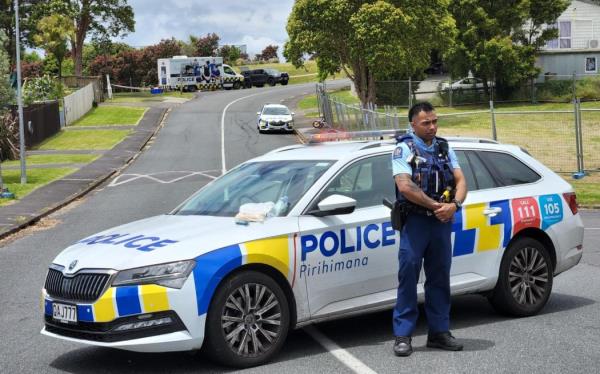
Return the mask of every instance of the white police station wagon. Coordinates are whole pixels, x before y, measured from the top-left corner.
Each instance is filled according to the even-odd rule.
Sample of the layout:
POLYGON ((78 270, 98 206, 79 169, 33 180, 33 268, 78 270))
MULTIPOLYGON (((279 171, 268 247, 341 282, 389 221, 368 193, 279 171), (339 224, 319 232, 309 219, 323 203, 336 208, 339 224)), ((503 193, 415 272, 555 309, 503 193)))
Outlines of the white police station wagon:
MULTIPOLYGON (((289 330, 319 321, 389 308, 395 304, 397 282, 399 234, 391 228, 389 209, 382 205, 382 198, 395 199, 390 157, 395 144, 387 141, 354 141, 285 147, 245 162, 200 190, 170 214, 137 221, 82 239, 59 254, 50 266, 43 291, 45 324, 42 334, 85 344, 147 352, 205 349, 216 361, 242 368, 266 362, 280 350, 289 330), (234 220, 241 207, 251 205, 269 208, 262 223, 234 220)), ((468 197, 453 223, 452 294, 479 293, 486 295, 498 311, 524 317, 539 312, 549 298, 554 276, 576 265, 582 257, 583 227, 572 186, 516 146, 480 141, 451 141, 469 185, 468 197)), ((422 282, 418 294, 423 297, 422 282)))

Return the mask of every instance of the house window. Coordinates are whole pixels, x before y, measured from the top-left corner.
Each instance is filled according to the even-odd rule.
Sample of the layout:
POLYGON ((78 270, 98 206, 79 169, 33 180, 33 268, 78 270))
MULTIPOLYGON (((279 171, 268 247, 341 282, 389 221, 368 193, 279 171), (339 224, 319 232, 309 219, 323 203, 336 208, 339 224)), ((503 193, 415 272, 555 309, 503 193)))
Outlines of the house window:
POLYGON ((585 64, 585 72, 588 73, 596 73, 597 71, 597 64, 596 57, 586 57, 585 64))
POLYGON ((547 41, 546 46, 547 49, 571 48, 571 21, 562 21, 557 24, 551 24, 546 27, 551 28, 558 29, 559 33, 559 38, 547 41))
POLYGON ((560 22, 559 23, 559 40, 560 48, 571 48, 571 22, 569 21, 562 21, 560 22))

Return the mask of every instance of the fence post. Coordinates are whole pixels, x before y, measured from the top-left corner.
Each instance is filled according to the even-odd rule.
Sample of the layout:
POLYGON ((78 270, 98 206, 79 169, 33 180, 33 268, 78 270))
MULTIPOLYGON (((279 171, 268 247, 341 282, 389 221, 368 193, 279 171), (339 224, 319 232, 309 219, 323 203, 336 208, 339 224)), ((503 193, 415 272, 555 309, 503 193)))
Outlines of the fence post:
POLYGON ((577 99, 576 86, 576 73, 574 70, 572 77, 572 96, 574 103, 577 99))
POLYGON ((581 114, 580 99, 575 99, 575 105, 576 115, 575 113, 576 126, 575 130, 576 130, 577 154, 578 177, 582 177, 585 175, 584 162, 583 148, 582 125, 581 114))
POLYGON ((490 100, 489 105, 490 105, 490 109, 492 125, 492 134, 493 140, 497 141, 496 117, 495 119, 495 115, 494 104, 493 100, 490 100))

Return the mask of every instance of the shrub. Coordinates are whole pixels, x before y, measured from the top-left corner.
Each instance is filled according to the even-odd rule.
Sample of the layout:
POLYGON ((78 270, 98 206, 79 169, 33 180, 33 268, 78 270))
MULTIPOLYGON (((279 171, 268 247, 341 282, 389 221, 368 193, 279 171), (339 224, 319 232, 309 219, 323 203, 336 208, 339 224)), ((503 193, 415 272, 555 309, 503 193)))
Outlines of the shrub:
POLYGON ((47 74, 42 77, 29 79, 23 87, 23 100, 25 105, 28 105, 34 102, 39 101, 53 100, 59 98, 60 90, 58 82, 47 74))

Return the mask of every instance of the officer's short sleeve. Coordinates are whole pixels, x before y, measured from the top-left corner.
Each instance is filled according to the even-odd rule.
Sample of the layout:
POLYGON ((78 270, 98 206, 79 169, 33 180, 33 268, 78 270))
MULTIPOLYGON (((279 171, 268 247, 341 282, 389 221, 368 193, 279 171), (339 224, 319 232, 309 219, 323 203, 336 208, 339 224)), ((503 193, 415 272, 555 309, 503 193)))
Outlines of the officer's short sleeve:
POLYGON ((454 169, 460 169, 460 166, 458 162, 457 157, 453 149, 451 148, 449 148, 448 154, 450 161, 451 167, 454 169))
POLYGON ((399 174, 407 174, 412 175, 412 168, 408 162, 408 161, 412 155, 412 153, 409 148, 406 144, 402 142, 397 145, 392 155, 392 161, 393 175, 395 176, 399 174))

